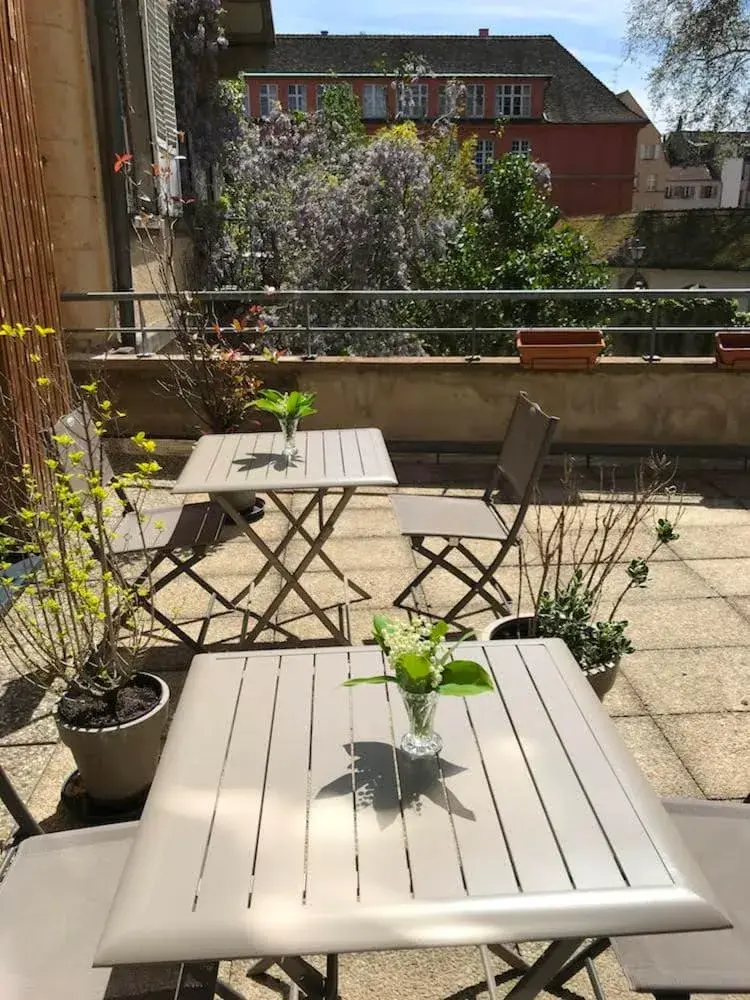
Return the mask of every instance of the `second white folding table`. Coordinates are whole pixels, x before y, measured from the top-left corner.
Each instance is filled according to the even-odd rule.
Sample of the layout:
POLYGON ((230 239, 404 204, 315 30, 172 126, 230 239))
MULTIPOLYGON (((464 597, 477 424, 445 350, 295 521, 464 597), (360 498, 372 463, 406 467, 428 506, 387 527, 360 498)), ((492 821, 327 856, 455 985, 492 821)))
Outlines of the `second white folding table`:
POLYGON ((289 595, 294 592, 338 642, 349 642, 349 637, 310 594, 300 579, 316 557, 348 587, 364 599, 370 595, 347 576, 324 550, 339 518, 358 488, 370 486, 397 486, 397 479, 380 429, 366 428, 308 431, 297 434, 298 454, 294 459, 283 456, 284 439, 281 433, 259 433, 203 436, 197 443, 172 491, 179 494, 207 494, 220 505, 268 561, 250 584, 237 597, 237 602, 273 569, 280 574, 282 586, 266 608, 253 610, 257 617, 246 638, 253 642, 265 628, 273 627, 273 619, 289 595), (243 513, 235 499, 252 491, 264 493, 287 519, 289 527, 282 540, 272 548, 262 537, 262 521, 257 528, 243 513), (310 547, 292 569, 284 563, 284 554, 293 538, 302 539, 310 547), (299 514, 293 512, 289 495, 295 491, 312 491, 312 495, 299 514), (330 510, 325 510, 324 499, 330 490, 342 491, 330 510), (307 523, 317 512, 317 524, 310 528, 307 523))

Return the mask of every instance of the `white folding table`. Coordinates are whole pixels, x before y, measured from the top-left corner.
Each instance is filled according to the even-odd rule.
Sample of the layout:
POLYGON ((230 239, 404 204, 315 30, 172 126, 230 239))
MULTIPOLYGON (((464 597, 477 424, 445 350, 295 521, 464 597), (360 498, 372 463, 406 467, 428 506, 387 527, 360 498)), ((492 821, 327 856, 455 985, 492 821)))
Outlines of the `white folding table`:
POLYGON ((267 562, 248 587, 235 597, 236 603, 257 586, 273 568, 281 575, 282 587, 265 608, 255 612, 256 621, 246 638, 251 642, 272 624, 274 616, 293 591, 338 642, 349 642, 350 638, 313 598, 300 580, 316 556, 349 588, 366 600, 370 595, 337 566, 325 551, 325 544, 357 488, 369 486, 396 486, 397 479, 380 430, 370 428, 299 432, 297 436, 299 452, 297 457, 288 460, 282 453, 284 441, 281 433, 206 435, 200 438, 173 488, 173 492, 181 494, 209 494, 264 555, 267 562), (246 519, 233 501, 233 497, 253 491, 263 492, 289 521, 289 529, 280 543, 272 549, 262 537, 262 532, 246 519), (291 540, 297 536, 310 546, 293 569, 284 564, 284 554, 291 540), (284 496, 295 491, 310 490, 314 493, 297 516, 284 496), (343 492, 327 514, 322 501, 329 491, 337 488, 343 492), (317 512, 317 527, 309 530, 305 523, 317 512))
POLYGON ((490 943, 521 975, 509 996, 525 1000, 570 977, 587 939, 718 928, 729 926, 656 795, 644 779, 570 653, 559 639, 464 644, 461 655, 481 660, 492 674, 497 691, 466 699, 443 697, 435 721, 445 745, 439 757, 415 760, 396 748, 407 721, 398 691, 388 685, 342 688, 345 679, 384 671, 383 655, 374 647, 198 655, 193 661, 140 826, 96 956, 97 965, 258 957, 255 973, 279 963, 308 997, 329 1000, 337 994, 337 954, 344 952, 490 943), (536 940, 553 942, 530 968, 509 943, 536 940), (328 954, 327 976, 316 972, 301 955, 328 954))

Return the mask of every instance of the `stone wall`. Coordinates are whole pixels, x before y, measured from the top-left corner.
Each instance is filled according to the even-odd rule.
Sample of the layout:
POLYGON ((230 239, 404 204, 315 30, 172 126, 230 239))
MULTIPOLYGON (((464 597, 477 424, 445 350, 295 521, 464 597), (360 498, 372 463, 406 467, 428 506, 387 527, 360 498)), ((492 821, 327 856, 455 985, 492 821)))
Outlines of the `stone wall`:
MULTIPOLYGON (((523 390, 561 420, 556 442, 583 450, 638 447, 750 454, 750 373, 720 369, 709 359, 671 359, 650 366, 640 360, 605 358, 591 371, 548 372, 523 370, 516 358, 488 359, 472 364, 456 359, 356 359, 328 358, 315 361, 282 360, 278 365, 257 363, 258 374, 269 385, 295 386, 318 393, 318 414, 305 422, 306 427, 378 426, 392 444, 418 445, 426 450, 468 445, 491 450, 503 432, 517 391, 523 390)), ((73 357, 70 364, 77 380, 98 366, 104 373, 117 406, 129 413, 121 433, 141 429, 159 438, 193 438, 200 432, 195 418, 169 387, 169 370, 163 359, 120 356, 101 361, 73 357)))

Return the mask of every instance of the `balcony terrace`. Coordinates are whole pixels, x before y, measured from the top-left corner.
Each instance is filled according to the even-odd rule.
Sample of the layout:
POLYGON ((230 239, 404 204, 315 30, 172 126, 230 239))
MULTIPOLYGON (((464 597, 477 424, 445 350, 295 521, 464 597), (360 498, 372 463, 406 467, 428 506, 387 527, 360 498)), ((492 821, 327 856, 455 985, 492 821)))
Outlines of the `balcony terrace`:
MULTIPOLYGON (((750 481, 743 459, 684 461, 678 474, 685 491, 679 541, 670 544, 653 568, 649 586, 628 596, 621 610, 631 623, 636 652, 627 658, 605 705, 642 770, 660 794, 738 800, 750 793, 750 481)), ((58 742, 49 699, 0 665, 0 760, 45 828, 57 829, 73 823, 59 804, 60 786, 74 766, 68 750, 58 742)), ((406 542, 399 535, 385 490, 359 491, 338 524, 328 552, 373 594, 371 600, 350 606, 350 626, 353 643, 367 638, 373 613, 392 612, 391 600, 414 574, 414 559, 406 542)), ((342 958, 341 996, 347 1000, 369 1000, 370 996, 429 999, 485 997, 477 949, 456 949, 435 952, 355 955, 342 958)), ((490 471, 486 459, 459 452, 441 463, 411 454, 393 454, 401 488, 477 496, 490 471)), ((213 613, 204 629, 207 606, 200 591, 189 582, 174 582, 159 593, 158 606, 213 648, 231 649, 242 645, 244 617, 241 613, 213 613)), ((260 564, 258 552, 242 539, 222 545, 201 564, 207 578, 225 593, 236 593, 260 564)), ((148 654, 148 668, 165 677, 176 703, 192 654, 159 633, 148 654)), ((437 574, 417 596, 420 606, 438 615, 454 602, 453 580, 437 574)), ((340 583, 320 564, 307 578, 311 595, 323 605, 340 601, 340 583)), ((286 603, 282 620, 303 640, 320 637, 320 625, 300 604, 286 603)), ((534 516, 549 519, 559 498, 560 462, 552 458, 542 482, 543 501, 534 516)), ((610 952, 595 961, 610 1000, 630 994, 610 952)), ((165 471, 148 501, 158 505, 171 502, 170 481, 185 459, 180 454, 160 458, 165 471)), ((243 978, 247 963, 237 962, 221 971, 247 998, 267 998, 266 987, 243 978)), ((582 461, 583 519, 599 479, 598 463, 582 461)), ((281 538, 281 514, 268 512, 259 527, 268 542, 281 538)), ((581 996, 592 996, 587 977, 581 973, 569 986, 581 996)), ((501 571, 505 587, 513 594, 518 575, 511 564, 501 571)), ((481 628, 493 616, 487 612, 467 616, 467 626, 481 628)), ((629 461, 620 459, 619 479, 628 482, 629 461)), ((280 581, 267 579, 261 586, 275 589, 280 581)), ((293 562, 295 554, 291 545, 285 557, 293 562)), ((295 494, 295 503, 301 506, 305 496, 295 494)), ((497 959, 496 972, 507 971, 497 959)))

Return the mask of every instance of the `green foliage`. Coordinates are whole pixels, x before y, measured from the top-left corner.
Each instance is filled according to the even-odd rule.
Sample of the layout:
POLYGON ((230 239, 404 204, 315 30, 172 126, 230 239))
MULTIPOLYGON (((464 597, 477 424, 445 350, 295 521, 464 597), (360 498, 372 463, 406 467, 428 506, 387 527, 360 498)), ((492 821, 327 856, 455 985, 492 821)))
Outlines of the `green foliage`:
POLYGON ((617 662, 622 655, 632 653, 634 648, 625 633, 629 623, 625 620, 593 622, 595 595, 585 586, 583 570, 577 569, 566 585, 553 594, 548 591, 543 592, 537 608, 536 623, 536 634, 541 637, 557 637, 563 639, 584 671, 591 672, 617 662))
POLYGON ((338 82, 324 84, 321 105, 318 113, 329 130, 333 139, 337 141, 343 136, 353 141, 364 141, 366 134, 361 117, 362 113, 361 106, 350 84, 338 82))
POLYGON ((681 119, 686 127, 705 126, 713 128, 745 129, 750 109, 750 6, 746 0, 630 0, 628 12, 628 47, 631 55, 645 56, 653 67, 648 76, 655 105, 674 128, 681 119))
POLYGON ((395 673, 354 679, 344 682, 344 686, 390 683, 396 684, 404 691, 415 694, 426 694, 434 691, 445 696, 465 697, 493 690, 492 681, 486 669, 474 661, 453 659, 453 652, 458 643, 451 647, 444 641, 450 627, 444 622, 428 623, 418 618, 408 623, 404 623, 377 615, 373 621, 373 636, 387 657, 395 673))
POLYGON ((539 549, 541 581, 532 581, 525 552, 526 540, 521 543, 521 576, 525 578, 533 600, 532 635, 563 638, 585 672, 598 672, 634 650, 627 633, 628 622, 617 617, 619 607, 630 590, 647 586, 651 560, 662 547, 680 538, 675 528, 681 513, 681 505, 675 501, 674 468, 668 461, 656 455, 636 469, 632 486, 620 492, 612 473, 611 481, 602 470, 599 494, 584 496, 574 462, 567 460, 562 480, 563 500, 552 522, 538 511, 536 532, 527 539, 539 549), (650 521, 653 539, 643 555, 631 559, 625 567, 624 579, 606 617, 599 610, 606 582, 623 570, 623 559, 645 536, 650 521), (663 507, 663 516, 655 515, 663 507))
MULTIPOLYGON (((71 390, 79 412, 88 416, 72 431, 52 434, 50 452, 39 470, 25 464, 19 471, 6 463, 5 476, 19 484, 27 501, 0 522, 0 585, 5 603, 0 630, 0 649, 6 661, 23 676, 59 694, 84 690, 107 697, 129 680, 150 637, 152 620, 140 607, 139 598, 150 589, 148 573, 136 591, 125 578, 113 551, 113 532, 122 508, 116 491, 129 490, 135 530, 143 530, 144 516, 138 505, 160 465, 152 458, 156 444, 141 431, 130 440, 144 456, 128 471, 107 482, 101 440, 121 414, 102 393, 97 379, 71 390), (25 561, 19 566, 12 561, 20 555, 25 561)), ((41 374, 29 380, 27 395, 44 426, 53 427, 59 415, 58 400, 66 395, 50 376, 41 374)), ((0 336, 24 340, 23 326, 0 326, 0 336)), ((40 355, 28 354, 32 364, 40 365, 40 355)))
MULTIPOLYGON (((482 204, 449 243, 447 253, 425 273, 430 285, 436 288, 474 289, 528 289, 588 287, 606 287, 607 279, 605 268, 592 262, 589 242, 569 226, 558 226, 559 211, 549 200, 548 186, 541 166, 518 154, 508 154, 495 163, 484 179, 482 204)), ((592 321, 592 315, 599 313, 590 303, 528 303, 482 304, 469 310, 465 303, 452 306, 432 305, 421 310, 422 321, 442 325, 467 326, 471 317, 480 326, 578 325, 592 321)), ((513 336, 501 335, 483 336, 480 345, 482 352, 488 354, 511 354, 514 349, 513 336)), ((429 353, 464 353, 471 346, 468 337, 462 345, 443 340, 425 341, 429 353)))
MULTIPOLYGON (((747 316, 740 311, 736 300, 697 298, 686 300, 665 298, 654 301, 627 299, 603 301, 599 305, 603 312, 600 321, 611 326, 651 327, 654 305, 656 305, 657 325, 683 330, 689 327, 708 327, 713 329, 702 333, 686 333, 673 336, 668 333, 660 333, 660 343, 664 345, 664 352, 669 355, 704 356, 713 354, 713 331, 746 325, 747 316)), ((648 348, 650 334, 617 333, 611 336, 614 353, 635 354, 644 353, 648 348)))
POLYGON ((246 407, 252 407, 269 413, 282 420, 300 420, 317 412, 313 405, 317 394, 294 391, 290 392, 282 392, 272 389, 261 389, 257 398, 248 403, 246 407))

